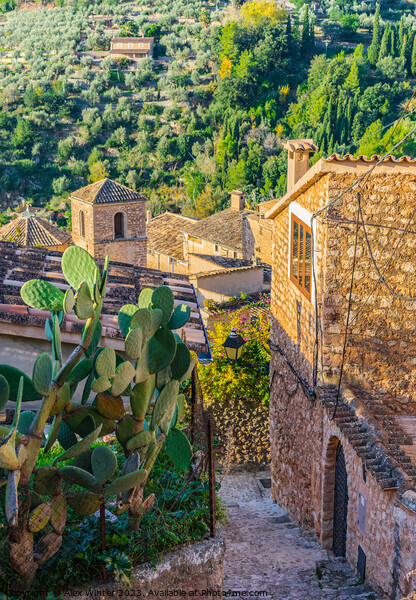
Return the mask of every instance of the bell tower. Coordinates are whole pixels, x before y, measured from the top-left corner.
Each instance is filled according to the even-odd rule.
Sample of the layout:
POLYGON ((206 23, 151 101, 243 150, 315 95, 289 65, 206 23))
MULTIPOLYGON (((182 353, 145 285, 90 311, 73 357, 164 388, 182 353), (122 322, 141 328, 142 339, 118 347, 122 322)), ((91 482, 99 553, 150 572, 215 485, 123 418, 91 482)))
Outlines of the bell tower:
POLYGON ((137 192, 107 178, 81 188, 70 195, 72 219, 72 237, 73 243, 85 249, 95 258, 103 258, 108 254, 110 261, 128 263, 138 266, 146 266, 147 245, 145 207, 146 198, 137 192))

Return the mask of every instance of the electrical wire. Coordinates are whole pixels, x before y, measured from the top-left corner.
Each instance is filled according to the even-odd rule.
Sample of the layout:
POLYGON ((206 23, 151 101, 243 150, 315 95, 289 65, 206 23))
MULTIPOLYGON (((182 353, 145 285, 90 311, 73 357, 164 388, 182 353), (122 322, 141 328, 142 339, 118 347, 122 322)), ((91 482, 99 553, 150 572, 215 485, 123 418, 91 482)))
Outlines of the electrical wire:
POLYGON ((348 332, 352 301, 352 294, 353 290, 356 261, 358 238, 359 222, 360 216, 359 205, 360 199, 359 200, 360 193, 357 194, 358 205, 357 209, 356 226, 354 245, 354 250, 350 284, 348 300, 348 305, 346 323, 341 362, 334 410, 330 421, 335 418, 340 396, 341 386, 345 359, 348 337, 348 332))

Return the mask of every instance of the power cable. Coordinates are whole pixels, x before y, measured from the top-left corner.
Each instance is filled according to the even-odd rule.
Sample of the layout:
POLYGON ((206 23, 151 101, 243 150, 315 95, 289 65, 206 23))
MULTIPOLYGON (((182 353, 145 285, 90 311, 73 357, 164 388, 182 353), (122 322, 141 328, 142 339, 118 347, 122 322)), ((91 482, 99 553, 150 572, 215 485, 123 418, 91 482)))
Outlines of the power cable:
MULTIPOLYGON (((348 300, 348 304, 347 315, 341 362, 334 410, 330 421, 335 418, 339 401, 342 379, 347 345, 349 324, 352 302, 352 295, 354 283, 354 278, 356 262, 358 236, 360 212, 358 208, 360 205, 358 204, 356 220, 356 226, 354 246, 354 250, 350 284, 348 300)), ((358 192, 357 197, 358 202, 360 194, 358 192)))

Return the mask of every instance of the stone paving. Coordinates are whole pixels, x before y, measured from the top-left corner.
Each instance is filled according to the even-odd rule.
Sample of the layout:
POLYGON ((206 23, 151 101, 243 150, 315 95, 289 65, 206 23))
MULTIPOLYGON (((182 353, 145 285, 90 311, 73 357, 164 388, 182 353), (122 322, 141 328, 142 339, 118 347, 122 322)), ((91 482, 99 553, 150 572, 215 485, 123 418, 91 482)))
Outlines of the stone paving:
POLYGON ((258 480, 262 479, 266 480, 271 476, 266 472, 245 472, 237 471, 226 475, 221 482, 221 474, 216 478, 221 484, 220 495, 227 505, 229 524, 220 526, 219 531, 226 541, 224 592, 226 598, 229 591, 235 592, 228 597, 237 597, 236 592, 255 592, 254 596, 270 600, 382 600, 377 595, 359 581, 345 561, 334 557, 331 553, 320 549, 316 542, 314 533, 301 528, 276 504, 271 501, 270 490, 263 487, 258 480))

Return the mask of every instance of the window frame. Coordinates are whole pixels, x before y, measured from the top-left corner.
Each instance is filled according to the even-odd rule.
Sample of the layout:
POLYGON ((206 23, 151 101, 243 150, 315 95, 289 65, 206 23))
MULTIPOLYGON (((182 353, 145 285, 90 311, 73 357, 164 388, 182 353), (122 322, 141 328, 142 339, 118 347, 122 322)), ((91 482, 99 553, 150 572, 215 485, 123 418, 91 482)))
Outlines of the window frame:
POLYGON ((313 283, 312 278, 313 244, 312 230, 310 226, 299 216, 292 211, 290 223, 290 253, 289 272, 290 280, 301 293, 310 301, 312 301, 312 287, 313 283), (310 259, 311 263, 310 272, 310 290, 308 291, 305 286, 300 284, 293 272, 293 261, 294 255, 293 250, 294 232, 295 222, 298 226, 298 232, 300 231, 300 227, 303 227, 303 238, 301 243, 298 236, 298 278, 299 276, 299 265, 302 264, 302 281, 305 282, 305 269, 306 261, 304 256, 306 247, 306 234, 309 233, 310 237, 310 259), (303 253, 299 253, 301 249, 303 253), (302 258, 299 258, 301 254, 302 258))
POLYGON ((126 214, 123 210, 118 210, 117 212, 113 214, 113 236, 114 240, 125 240, 127 236, 127 219, 126 214), (118 236, 116 230, 116 217, 119 215, 123 216, 122 217, 122 236, 118 236))
POLYGON ((79 209, 78 220, 79 218, 79 236, 85 239, 85 214, 83 209, 79 209))

